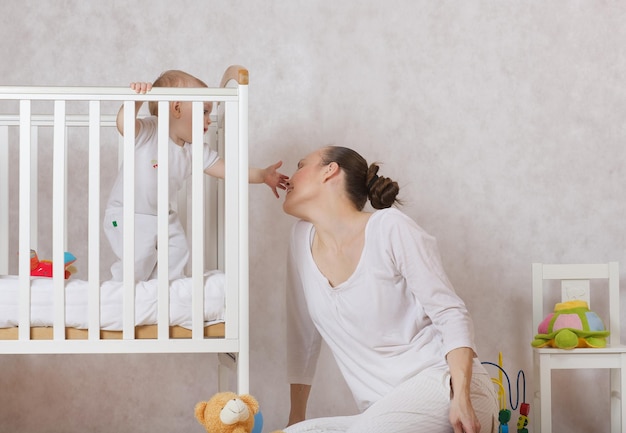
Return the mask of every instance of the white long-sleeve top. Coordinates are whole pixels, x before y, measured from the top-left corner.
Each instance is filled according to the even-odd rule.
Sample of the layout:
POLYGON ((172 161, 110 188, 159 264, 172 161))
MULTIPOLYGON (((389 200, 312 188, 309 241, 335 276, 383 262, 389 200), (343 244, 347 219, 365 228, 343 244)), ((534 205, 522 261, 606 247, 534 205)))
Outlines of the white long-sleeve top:
POLYGON ((413 220, 394 207, 372 213, 365 230, 365 242, 360 260, 354 272, 346 281, 335 287, 331 286, 314 262, 311 250, 315 230, 312 224, 299 220, 293 228, 288 257, 287 315, 288 373, 289 383, 311 384, 314 376, 322 337, 331 350, 359 408, 364 410, 402 382, 431 366, 445 366, 445 356, 451 350, 460 347, 469 347, 475 351, 473 325, 465 305, 455 292, 442 267, 435 239, 418 226, 413 220))

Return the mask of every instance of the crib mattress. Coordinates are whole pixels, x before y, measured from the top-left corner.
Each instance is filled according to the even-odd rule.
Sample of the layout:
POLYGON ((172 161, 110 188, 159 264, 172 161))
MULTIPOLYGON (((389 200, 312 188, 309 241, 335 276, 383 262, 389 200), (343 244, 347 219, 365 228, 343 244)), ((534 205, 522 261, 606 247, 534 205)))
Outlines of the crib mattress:
MULTIPOLYGON (((191 313, 192 309, 192 278, 182 278, 170 282, 170 327, 181 336, 172 338, 184 338, 185 331, 190 332, 192 325, 191 313)), ((113 281, 106 281, 101 284, 100 322, 103 338, 117 338, 114 333, 108 335, 106 331, 121 331, 123 327, 123 283, 113 281)), ((42 335, 51 330, 54 312, 53 298, 54 290, 52 278, 31 278, 31 329, 45 328, 49 331, 31 331, 42 335)), ((65 290, 66 310, 66 328, 76 328, 75 337, 83 330, 85 337, 88 326, 88 281, 71 279, 66 282, 65 290)), ((205 274, 204 295, 204 312, 205 326, 224 323, 224 274, 220 271, 210 271, 205 274)), ((144 335, 150 327, 156 329, 158 280, 151 280, 136 283, 135 306, 135 317, 137 329, 145 328, 144 335)), ((0 276, 0 328, 16 328, 19 322, 19 285, 17 276, 0 276)), ((1 330, 0 338, 7 338, 13 331, 1 330)))

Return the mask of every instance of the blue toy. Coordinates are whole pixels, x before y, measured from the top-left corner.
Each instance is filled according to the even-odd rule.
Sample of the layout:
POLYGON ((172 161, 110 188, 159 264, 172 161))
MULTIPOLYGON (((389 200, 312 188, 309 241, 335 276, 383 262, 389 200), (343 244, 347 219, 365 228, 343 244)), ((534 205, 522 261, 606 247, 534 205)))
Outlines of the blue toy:
POLYGON ((263 417, 261 412, 260 409, 259 410, 254 416, 254 425, 253 429, 251 433, 262 433, 263 423, 263 417))

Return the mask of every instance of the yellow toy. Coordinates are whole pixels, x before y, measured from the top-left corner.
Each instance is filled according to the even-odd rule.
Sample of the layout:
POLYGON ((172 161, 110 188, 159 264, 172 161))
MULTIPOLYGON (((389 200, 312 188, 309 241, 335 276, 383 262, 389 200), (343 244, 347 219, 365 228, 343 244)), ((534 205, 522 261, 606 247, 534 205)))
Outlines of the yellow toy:
MULTIPOLYGON (((255 426, 255 419, 263 419, 254 415, 260 415, 259 410, 259 405, 256 399, 248 394, 238 395, 232 392, 221 392, 216 394, 207 401, 203 401, 196 404, 195 409, 195 416, 199 423, 205 427, 207 433, 256 433, 261 431, 262 423, 255 426)), ((284 433, 281 431, 275 431, 272 433, 284 433)))

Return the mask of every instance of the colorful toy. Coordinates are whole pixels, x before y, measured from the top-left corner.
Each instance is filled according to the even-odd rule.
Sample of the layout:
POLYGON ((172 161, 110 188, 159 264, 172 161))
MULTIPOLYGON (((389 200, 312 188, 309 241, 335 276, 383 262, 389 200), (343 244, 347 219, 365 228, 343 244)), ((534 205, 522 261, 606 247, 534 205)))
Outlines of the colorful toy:
MULTIPOLYGON (((262 419, 260 416, 259 405, 256 399, 248 394, 238 395, 232 392, 221 392, 216 394, 207 401, 197 403, 195 407, 195 416, 199 423, 205 427, 207 433, 261 433, 262 419)), ((284 433, 281 431, 275 431, 272 433, 284 433)))
POLYGON ((520 407, 520 415, 518 419, 517 425, 517 429, 518 433, 528 433, 528 429, 526 428, 528 424, 528 417, 530 409, 530 407, 528 403, 522 403, 520 407))
MULTIPOLYGON (((39 260, 38 256, 35 250, 31 249, 30 252, 30 258, 31 276, 40 277, 52 277, 53 271, 52 261, 46 260, 39 260)), ((76 257, 72 254, 68 252, 64 252, 64 257, 65 279, 69 278, 72 272, 72 268, 71 265, 76 261, 76 257)))
POLYGON ((511 411, 507 409, 500 409, 498 419, 500 424, 499 427, 499 433, 507 433, 509 432, 508 427, 508 422, 510 421, 511 417, 511 411))
POLYGON ((510 410, 506 408, 506 401, 504 384, 503 379, 504 375, 508 384, 509 398, 510 406, 515 411, 519 405, 520 415, 517 424, 517 433, 529 433, 526 427, 528 423, 528 417, 530 410, 530 405, 525 402, 525 375, 522 369, 518 371, 517 380, 517 396, 516 403, 513 404, 511 388, 511 381, 508 375, 502 366, 502 354, 500 351, 499 355, 498 364, 486 361, 481 363, 484 365, 491 365, 497 367, 498 371, 498 378, 492 378, 492 382, 498 386, 498 393, 499 409, 498 420, 499 422, 498 433, 508 433, 509 429, 508 424, 511 418, 512 414, 510 410), (520 380, 521 378, 523 389, 523 393, 522 397, 524 402, 520 403, 520 380))
POLYGON ((575 300, 555 304, 554 312, 549 314, 538 326, 538 332, 531 344, 535 348, 552 347, 564 349, 583 348, 587 347, 600 348, 606 346, 606 338, 609 334, 601 318, 595 313, 589 310, 587 302, 579 300, 575 300))

